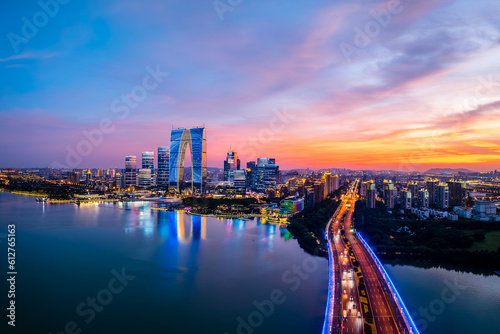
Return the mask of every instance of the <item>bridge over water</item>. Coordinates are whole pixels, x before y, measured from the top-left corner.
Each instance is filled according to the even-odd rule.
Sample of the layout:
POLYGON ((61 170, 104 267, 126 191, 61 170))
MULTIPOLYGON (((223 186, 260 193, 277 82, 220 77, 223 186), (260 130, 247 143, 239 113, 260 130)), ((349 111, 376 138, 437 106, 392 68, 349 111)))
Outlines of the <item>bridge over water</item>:
POLYGON ((394 334, 419 333, 404 303, 392 281, 374 252, 360 234, 354 234, 352 220, 359 182, 359 178, 351 184, 340 205, 328 223, 325 232, 327 236, 329 249, 329 291, 322 334, 341 333, 365 333, 394 334))

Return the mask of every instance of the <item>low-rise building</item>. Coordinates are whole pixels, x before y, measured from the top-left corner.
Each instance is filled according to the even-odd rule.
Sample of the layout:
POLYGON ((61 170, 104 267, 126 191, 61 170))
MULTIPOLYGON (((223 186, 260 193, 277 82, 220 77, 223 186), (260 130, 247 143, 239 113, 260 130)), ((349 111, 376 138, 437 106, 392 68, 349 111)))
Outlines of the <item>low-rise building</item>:
POLYGON ((455 213, 460 217, 469 219, 472 218, 472 210, 464 207, 462 206, 455 206, 453 209, 454 213, 455 213))

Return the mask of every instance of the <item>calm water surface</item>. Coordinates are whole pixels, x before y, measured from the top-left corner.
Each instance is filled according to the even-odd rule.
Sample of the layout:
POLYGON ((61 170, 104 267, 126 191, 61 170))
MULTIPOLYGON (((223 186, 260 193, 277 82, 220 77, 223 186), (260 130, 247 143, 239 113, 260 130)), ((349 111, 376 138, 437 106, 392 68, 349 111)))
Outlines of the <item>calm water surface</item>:
POLYGON ((421 333, 500 333, 500 276, 492 275, 481 275, 440 268, 420 268, 412 266, 399 266, 385 265, 386 269, 391 277, 404 301, 421 333))
MULTIPOLYGON (((105 333, 215 333, 224 334, 245 333, 321 333, 327 292, 328 270, 326 260, 312 257, 302 251, 286 231, 276 226, 263 224, 257 219, 249 221, 206 218, 182 213, 150 210, 148 203, 104 204, 79 207, 73 204, 50 205, 37 202, 31 197, 0 193, 0 210, 1 216, 0 247, 6 255, 6 224, 15 223, 17 228, 17 282, 16 287, 17 319, 15 331, 11 327, 7 333, 72 333, 105 333), (273 296, 275 303, 269 302, 273 296)), ((386 266, 422 333, 500 333, 500 277, 479 275, 437 268, 426 269, 409 266, 386 266)), ((3 281, 2 291, 8 291, 3 281)))
MULTIPOLYGON (((328 268, 327 260, 313 257, 303 252, 286 231, 274 225, 264 225, 257 219, 250 221, 207 218, 181 213, 151 210, 148 203, 104 204, 79 207, 73 204, 39 204, 31 197, 0 193, 0 208, 3 232, 9 222, 17 225, 17 324, 15 333, 62 333, 69 322, 70 333, 73 325, 83 333, 236 333, 251 333, 321 333, 327 292, 328 268), (116 277, 126 275, 122 284, 116 277), (269 302, 272 293, 275 303, 269 302)), ((3 249, 7 246, 4 233, 0 240, 3 249)))

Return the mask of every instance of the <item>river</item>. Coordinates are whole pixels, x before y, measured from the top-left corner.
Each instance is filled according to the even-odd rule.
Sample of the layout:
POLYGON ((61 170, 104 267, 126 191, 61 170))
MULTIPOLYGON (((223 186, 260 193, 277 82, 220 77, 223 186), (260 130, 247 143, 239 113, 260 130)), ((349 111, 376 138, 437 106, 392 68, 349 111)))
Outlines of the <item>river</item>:
MULTIPOLYGON (((307 255, 284 229, 255 220, 221 219, 188 215, 184 213, 151 210, 148 203, 141 202, 82 205, 37 203, 33 197, 0 193, 1 230, 0 245, 6 255, 8 224, 16 224, 16 329, 7 333, 107 333, 191 333, 244 334, 321 333, 327 295, 328 273, 327 260, 307 255)), ((468 273, 440 268, 425 268, 385 265, 388 271, 422 333, 500 333, 500 277, 468 273)), ((8 290, 3 279, 2 291, 8 290)))
POLYGON ((2 217, 1 245, 6 255, 6 224, 16 224, 16 329, 7 333, 206 333, 321 333, 327 293, 328 275, 327 260, 313 257, 305 253, 290 236, 286 230, 274 225, 263 224, 257 219, 248 221, 191 216, 184 213, 152 210, 144 202, 82 205, 37 203, 33 197, 0 193, 0 210, 2 217))

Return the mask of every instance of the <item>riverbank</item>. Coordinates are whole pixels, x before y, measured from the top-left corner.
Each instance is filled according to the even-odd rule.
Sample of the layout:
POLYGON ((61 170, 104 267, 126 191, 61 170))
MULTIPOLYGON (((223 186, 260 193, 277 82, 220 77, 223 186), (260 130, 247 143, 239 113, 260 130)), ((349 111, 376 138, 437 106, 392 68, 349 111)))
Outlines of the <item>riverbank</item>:
POLYGON ((319 203, 311 207, 307 207, 302 211, 296 214, 288 219, 289 223, 287 227, 288 231, 296 238, 300 246, 309 254, 326 258, 328 257, 327 244, 324 231, 328 222, 342 201, 338 200, 350 184, 345 184, 331 194, 325 199, 319 203))
MULTIPOLYGON (((28 191, 10 191, 11 192, 10 193, 18 195, 30 196, 39 197, 46 197, 49 195, 45 193, 30 192, 28 191)), ((5 191, 5 192, 9 192, 9 191, 5 191)))

